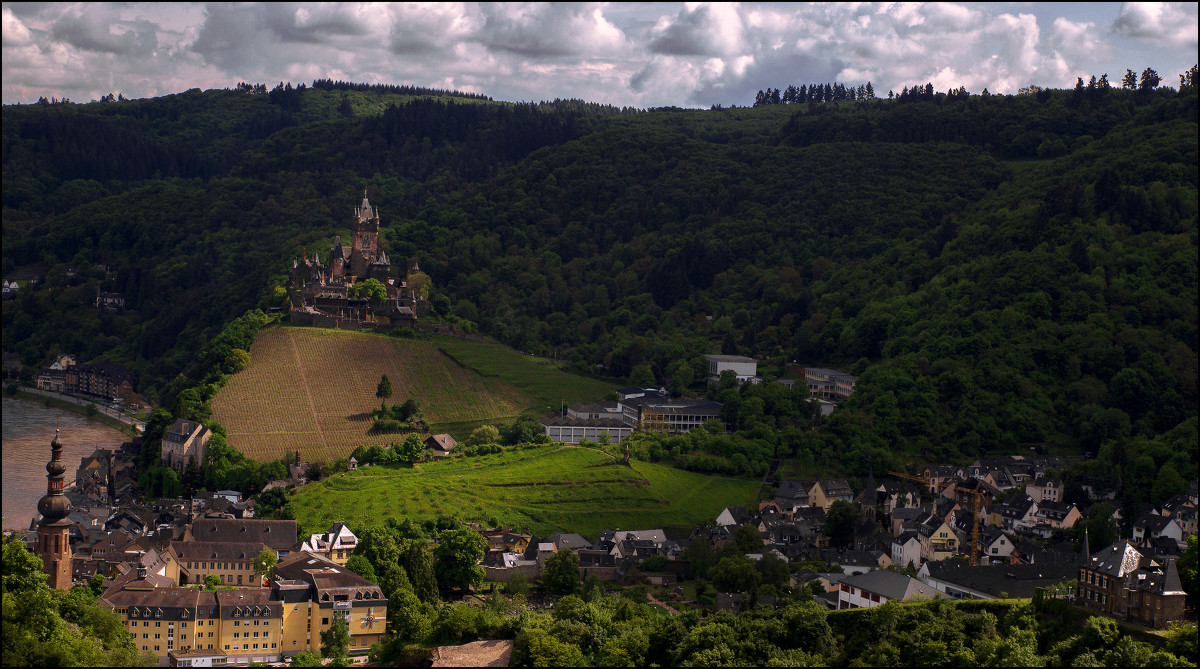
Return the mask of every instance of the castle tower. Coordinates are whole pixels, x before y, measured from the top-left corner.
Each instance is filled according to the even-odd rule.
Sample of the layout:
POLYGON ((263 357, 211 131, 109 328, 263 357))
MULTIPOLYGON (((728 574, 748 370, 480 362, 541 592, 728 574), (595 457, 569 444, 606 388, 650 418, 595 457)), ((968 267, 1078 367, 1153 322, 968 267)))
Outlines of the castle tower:
POLYGON ((350 274, 356 277, 364 278, 368 276, 369 265, 373 263, 378 252, 378 243, 379 217, 377 209, 372 209, 365 188, 361 206, 355 209, 355 214, 352 226, 352 238, 350 258, 350 274))
POLYGON ((71 509, 70 502, 63 493, 64 484, 63 478, 66 468, 61 459, 62 450, 57 431, 51 446, 51 459, 46 466, 47 474, 47 493, 39 501, 37 507, 42 517, 39 522, 36 552, 43 560, 45 571, 49 574, 48 582, 51 587, 67 591, 72 587, 73 573, 72 556, 69 544, 69 528, 71 524, 67 519, 71 509))

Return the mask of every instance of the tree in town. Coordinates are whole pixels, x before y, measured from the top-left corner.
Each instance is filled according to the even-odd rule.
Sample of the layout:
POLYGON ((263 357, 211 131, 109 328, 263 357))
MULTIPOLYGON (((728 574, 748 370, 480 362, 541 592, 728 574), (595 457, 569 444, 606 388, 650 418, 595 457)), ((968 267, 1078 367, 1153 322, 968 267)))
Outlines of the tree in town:
POLYGON ((438 543, 434 552, 435 560, 435 573, 442 588, 467 590, 482 583, 484 578, 484 569, 479 565, 487 550, 487 542, 482 535, 468 528, 443 530, 438 536, 438 543))
POLYGON ((269 577, 278 560, 276 552, 269 548, 263 548, 253 561, 254 572, 260 579, 269 577))
POLYGON ((844 547, 850 545, 853 540, 853 528, 858 516, 852 503, 842 500, 837 500, 831 505, 826 517, 825 530, 826 535, 830 537, 831 543, 836 547, 844 547))
POLYGON ((420 539, 409 540, 402 559, 404 567, 414 592, 421 601, 436 605, 439 601, 433 558, 429 545, 426 540, 420 539))
POLYGON ((764 545, 762 535, 758 528, 748 524, 737 526, 734 531, 733 541, 733 545, 738 553, 742 554, 751 553, 762 553, 764 545))
POLYGON ((579 556, 574 550, 561 550, 546 560, 543 581, 547 588, 556 593, 564 595, 574 594, 578 589, 579 577, 579 556))
POLYGON ((373 567, 368 559, 364 555, 355 554, 350 557, 344 566, 352 572, 374 583, 378 582, 378 578, 373 567))
POLYGON ((322 666, 322 662, 320 656, 310 651, 305 650, 300 652, 293 656, 289 665, 291 667, 318 667, 322 666))
POLYGON ((721 558, 716 566, 711 569, 708 575, 714 586, 721 592, 748 592, 756 588, 761 582, 761 576, 753 561, 743 555, 721 558))
POLYGON ((332 660, 329 666, 348 666, 348 661, 346 657, 346 653, 350 645, 350 636, 348 624, 344 616, 335 612, 332 623, 329 628, 321 632, 320 636, 321 642, 321 654, 323 658, 332 660))

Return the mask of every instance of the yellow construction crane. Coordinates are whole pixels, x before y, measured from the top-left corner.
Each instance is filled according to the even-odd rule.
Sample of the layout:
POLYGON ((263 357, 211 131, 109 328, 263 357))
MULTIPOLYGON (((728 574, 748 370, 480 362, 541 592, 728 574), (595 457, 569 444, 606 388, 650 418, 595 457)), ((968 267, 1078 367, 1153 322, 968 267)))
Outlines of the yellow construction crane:
MULTIPOLYGON (((952 486, 956 492, 967 494, 972 497, 972 527, 971 550, 969 556, 970 564, 974 566, 978 564, 978 556, 982 549, 980 537, 980 521, 979 517, 987 492, 977 488, 973 489, 956 484, 952 486)), ((934 475, 931 470, 929 478, 920 477, 894 471, 888 473, 897 477, 922 483, 928 487, 931 496, 936 494, 934 475)))

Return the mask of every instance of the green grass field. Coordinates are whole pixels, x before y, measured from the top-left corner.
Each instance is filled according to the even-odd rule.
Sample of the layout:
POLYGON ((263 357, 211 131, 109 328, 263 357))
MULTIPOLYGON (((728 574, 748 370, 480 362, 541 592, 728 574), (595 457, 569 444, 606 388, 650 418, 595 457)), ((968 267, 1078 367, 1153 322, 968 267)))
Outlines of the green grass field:
POLYGON ((546 359, 522 354, 512 349, 494 344, 476 342, 447 337, 438 337, 433 340, 436 346, 456 360, 488 377, 493 377, 507 385, 528 395, 535 402, 526 408, 542 411, 548 408, 552 412, 559 411, 562 402, 569 404, 577 402, 596 401, 616 388, 616 381, 607 382, 564 371, 561 366, 546 359))
POLYGON ((757 481, 703 475, 636 460, 629 468, 605 453, 585 448, 548 446, 529 450, 419 464, 412 468, 400 466, 372 467, 335 476, 297 489, 292 500, 297 519, 305 528, 326 527, 338 520, 354 528, 396 517, 421 521, 452 514, 462 520, 486 523, 491 519, 543 537, 555 531, 576 532, 594 541, 603 528, 638 529, 697 524, 710 520, 730 504, 752 504, 760 487, 757 481))

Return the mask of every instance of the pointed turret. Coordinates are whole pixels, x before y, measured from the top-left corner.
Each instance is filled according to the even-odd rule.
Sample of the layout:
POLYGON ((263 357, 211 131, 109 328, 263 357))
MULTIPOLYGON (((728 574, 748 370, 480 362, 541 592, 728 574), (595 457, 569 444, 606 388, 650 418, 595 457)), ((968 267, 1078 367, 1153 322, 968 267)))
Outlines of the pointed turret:
POLYGON ((1088 565, 1091 561, 1091 557, 1089 545, 1089 539, 1087 530, 1085 527, 1085 535, 1082 544, 1080 555, 1081 565, 1088 565))
POLYGON ((1176 560, 1167 560, 1167 562, 1161 586, 1160 594, 1167 595, 1175 595, 1186 594, 1182 586, 1180 576, 1176 566, 1176 560))
POLYGON ((67 518, 73 507, 64 494, 63 475, 67 469, 62 460, 62 447, 57 430, 51 445, 51 459, 47 464, 47 493, 38 501, 37 508, 42 517, 38 522, 37 554, 42 558, 45 570, 49 575, 48 584, 53 588, 67 590, 71 589, 73 576, 72 557, 69 542, 69 528, 72 524, 67 518))

